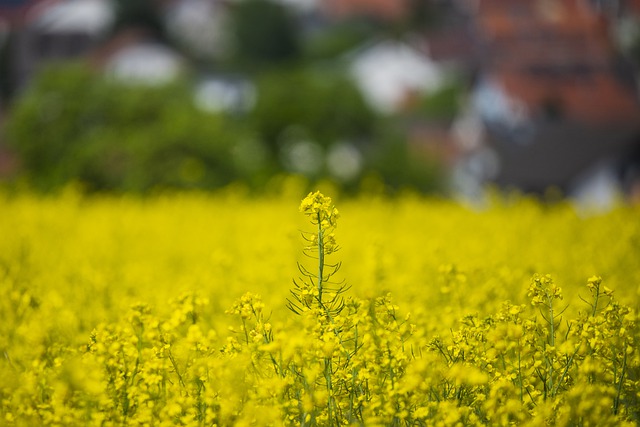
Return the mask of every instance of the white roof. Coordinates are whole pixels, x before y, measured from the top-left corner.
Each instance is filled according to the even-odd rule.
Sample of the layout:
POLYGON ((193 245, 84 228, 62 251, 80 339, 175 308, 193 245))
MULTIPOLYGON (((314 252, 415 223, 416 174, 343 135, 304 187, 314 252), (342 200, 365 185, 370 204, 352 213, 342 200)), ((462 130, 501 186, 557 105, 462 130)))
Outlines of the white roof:
POLYGON ((142 84, 161 84, 166 83, 176 78, 182 68, 182 60, 180 56, 172 50, 160 44, 149 42, 145 42, 127 47, 119 51, 110 58, 105 67, 106 73, 125 83, 142 84))
POLYGON ((80 32, 94 35, 98 35, 108 30, 115 18, 115 13, 113 3, 106 0, 67 0, 50 3, 46 3, 36 6, 30 10, 28 19, 32 22, 35 27, 42 31, 50 33, 71 32, 80 32))
POLYGON ((426 92, 436 89, 442 85, 444 78, 443 73, 437 65, 427 57, 405 43, 390 41, 383 41, 372 46, 355 55, 350 68, 351 74, 367 99, 374 108, 386 113, 391 112, 399 106, 407 92, 426 92))
POLYGON ((218 3, 207 0, 183 0, 173 4, 166 12, 165 19, 168 30, 195 52, 202 55, 214 55, 223 51, 226 47, 226 13, 223 6, 218 3))

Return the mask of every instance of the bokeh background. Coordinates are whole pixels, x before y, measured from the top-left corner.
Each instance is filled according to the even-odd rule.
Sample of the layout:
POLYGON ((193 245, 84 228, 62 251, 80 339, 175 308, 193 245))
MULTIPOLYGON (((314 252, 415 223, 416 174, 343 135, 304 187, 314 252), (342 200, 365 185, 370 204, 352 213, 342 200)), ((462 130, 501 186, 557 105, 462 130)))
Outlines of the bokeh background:
POLYGON ((0 180, 7 186, 29 187, 49 193, 75 182, 87 191, 146 193, 158 189, 216 189, 236 182, 255 192, 263 191, 284 175, 296 174, 312 185, 327 181, 347 193, 375 189, 393 193, 405 188, 473 200, 481 196, 488 185, 507 190, 568 196, 582 203, 607 206, 621 199, 640 201, 640 111, 638 86, 640 57, 640 0, 25 0, 0 0, 0 180))

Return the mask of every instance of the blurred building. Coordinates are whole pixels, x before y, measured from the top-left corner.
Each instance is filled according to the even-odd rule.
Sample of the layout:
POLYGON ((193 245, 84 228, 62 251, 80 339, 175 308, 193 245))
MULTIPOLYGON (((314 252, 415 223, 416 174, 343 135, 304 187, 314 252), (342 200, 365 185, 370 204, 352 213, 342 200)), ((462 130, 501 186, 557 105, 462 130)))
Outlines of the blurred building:
POLYGON ((553 186, 566 193, 603 199, 613 197, 617 191, 632 191, 631 187, 637 185, 637 152, 640 141, 640 108, 637 83, 632 65, 617 53, 611 36, 613 22, 596 4, 604 7, 603 3, 577 0, 512 0, 507 3, 499 0, 479 0, 474 3, 474 26, 479 54, 479 71, 470 94, 465 120, 476 124, 476 131, 463 135, 459 142, 465 151, 456 170, 458 182, 464 191, 473 191, 474 184, 480 186, 489 182, 539 193, 553 186))
POLYGON ((106 40, 86 55, 94 66, 103 71, 105 75, 126 84, 143 85, 165 84, 174 80, 181 74, 186 66, 184 57, 174 49, 160 42, 146 30, 138 28, 128 28, 117 31, 106 40))
POLYGON ((350 74, 371 106, 380 112, 387 114, 401 109, 412 98, 421 94, 436 90, 442 86, 445 81, 445 69, 424 53, 409 43, 386 39, 372 42, 352 52, 348 56, 350 74))
POLYGON ((101 41, 111 28, 115 15, 113 3, 108 0, 91 0, 73 1, 51 0, 13 0, 11 5, 0 8, 0 20, 9 24, 12 38, 6 55, 8 64, 5 74, 6 84, 15 90, 24 86, 38 69, 45 64, 54 61, 74 59, 84 56, 101 41))

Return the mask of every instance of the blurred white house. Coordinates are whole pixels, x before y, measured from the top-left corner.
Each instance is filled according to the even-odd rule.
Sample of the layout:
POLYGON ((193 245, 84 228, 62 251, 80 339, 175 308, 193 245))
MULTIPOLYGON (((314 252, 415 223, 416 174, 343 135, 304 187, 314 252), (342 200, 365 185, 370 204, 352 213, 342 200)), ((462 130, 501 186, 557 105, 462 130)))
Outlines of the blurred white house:
POLYGON ((369 44, 348 55, 349 71, 355 83, 361 90, 365 98, 373 108, 385 114, 397 111, 403 107, 407 100, 417 95, 435 91, 441 87, 446 81, 446 73, 438 64, 426 55, 406 42, 391 40, 379 40, 369 44))

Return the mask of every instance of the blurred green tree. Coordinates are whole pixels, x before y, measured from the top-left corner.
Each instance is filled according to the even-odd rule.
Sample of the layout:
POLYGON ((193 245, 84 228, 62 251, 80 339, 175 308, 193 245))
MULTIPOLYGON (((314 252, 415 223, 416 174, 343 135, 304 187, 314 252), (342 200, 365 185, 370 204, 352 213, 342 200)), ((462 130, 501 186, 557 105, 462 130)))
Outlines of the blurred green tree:
POLYGON ((293 61, 299 58, 301 51, 301 45, 296 21, 289 10, 282 5, 269 0, 245 0, 233 4, 231 9, 232 33, 234 49, 234 59, 237 64, 250 67, 259 67, 267 65, 293 61))
POLYGON ((452 80, 437 90, 422 97, 417 108, 418 112, 428 119, 452 120, 460 112, 461 99, 466 90, 462 83, 452 79, 452 80))
POLYGON ((379 123, 376 134, 376 141, 372 148, 367 154, 363 175, 373 175, 379 177, 385 185, 387 191, 392 194, 404 189, 412 189, 424 193, 443 193, 445 186, 444 173, 440 159, 417 152, 407 143, 406 131, 393 122, 387 121, 379 123))
POLYGON ((58 65, 43 70, 15 102, 6 122, 6 139, 21 162, 23 175, 34 188, 44 191, 54 190, 72 181, 81 182, 88 191, 124 191, 145 192, 155 188, 187 188, 214 189, 238 180, 259 191, 276 174, 283 171, 302 173, 312 180, 334 178, 347 190, 356 190, 361 177, 369 173, 380 176, 390 190, 409 187, 424 191, 438 189, 440 176, 437 162, 416 157, 407 146, 405 131, 390 119, 384 120, 371 111, 352 82, 337 69, 288 68, 261 74, 256 81, 258 95, 256 105, 244 116, 205 112, 194 106, 192 86, 185 80, 161 86, 135 86, 123 84, 95 73, 80 65, 58 65), (336 175, 336 167, 343 169, 336 175))
MULTIPOLYGON (((312 179, 332 178, 328 168, 332 150, 345 144, 357 149, 361 156, 358 176, 340 183, 347 191, 356 190, 359 179, 366 175, 372 174, 382 178, 388 190, 393 191, 410 187, 423 192, 439 191, 442 187, 442 172, 437 159, 418 156, 408 147, 406 130, 393 118, 384 119, 373 112, 352 80, 345 76, 340 68, 321 68, 300 67, 274 70, 263 74, 257 79, 257 102, 249 117, 249 126, 262 138, 273 157, 280 159, 282 169, 291 170, 290 163, 298 160, 301 164, 298 171, 312 179)), ((443 94, 439 94, 424 108, 434 116, 451 114, 453 91, 448 89, 443 94)), ((344 159, 349 162, 354 159, 344 159)))
POLYGON ((276 70, 260 75, 257 80, 258 100, 249 118, 254 127, 273 151, 277 150, 284 133, 288 128, 294 127, 302 129, 312 139, 324 147, 339 139, 366 140, 370 138, 375 125, 376 116, 362 98, 361 94, 352 81, 335 69, 314 69, 297 67, 276 70))
POLYGON ((239 179, 256 180, 268 169, 268 158, 244 159, 247 150, 238 152, 234 147, 244 144, 257 144, 251 133, 243 130, 232 120, 221 114, 214 115, 197 109, 192 100, 192 90, 183 81, 163 86, 129 86, 96 75, 80 65, 58 65, 41 73, 22 97, 18 99, 7 121, 7 136, 9 142, 21 160, 26 177, 33 186, 44 191, 54 189, 70 181, 80 181, 90 190, 127 190, 143 192, 155 187, 192 188, 214 188, 239 179))
POLYGON ((114 0, 115 12, 115 21, 113 25, 114 32, 122 28, 135 27, 142 28, 150 32, 157 38, 161 39, 165 39, 165 30, 163 20, 158 11, 158 7, 153 0, 114 0))
POLYGON ((369 20, 362 17, 354 17, 352 18, 338 21, 321 29, 309 33, 305 39, 304 48, 304 54, 306 59, 313 61, 334 61, 342 55, 345 55, 379 36, 380 31, 379 27, 369 20))

